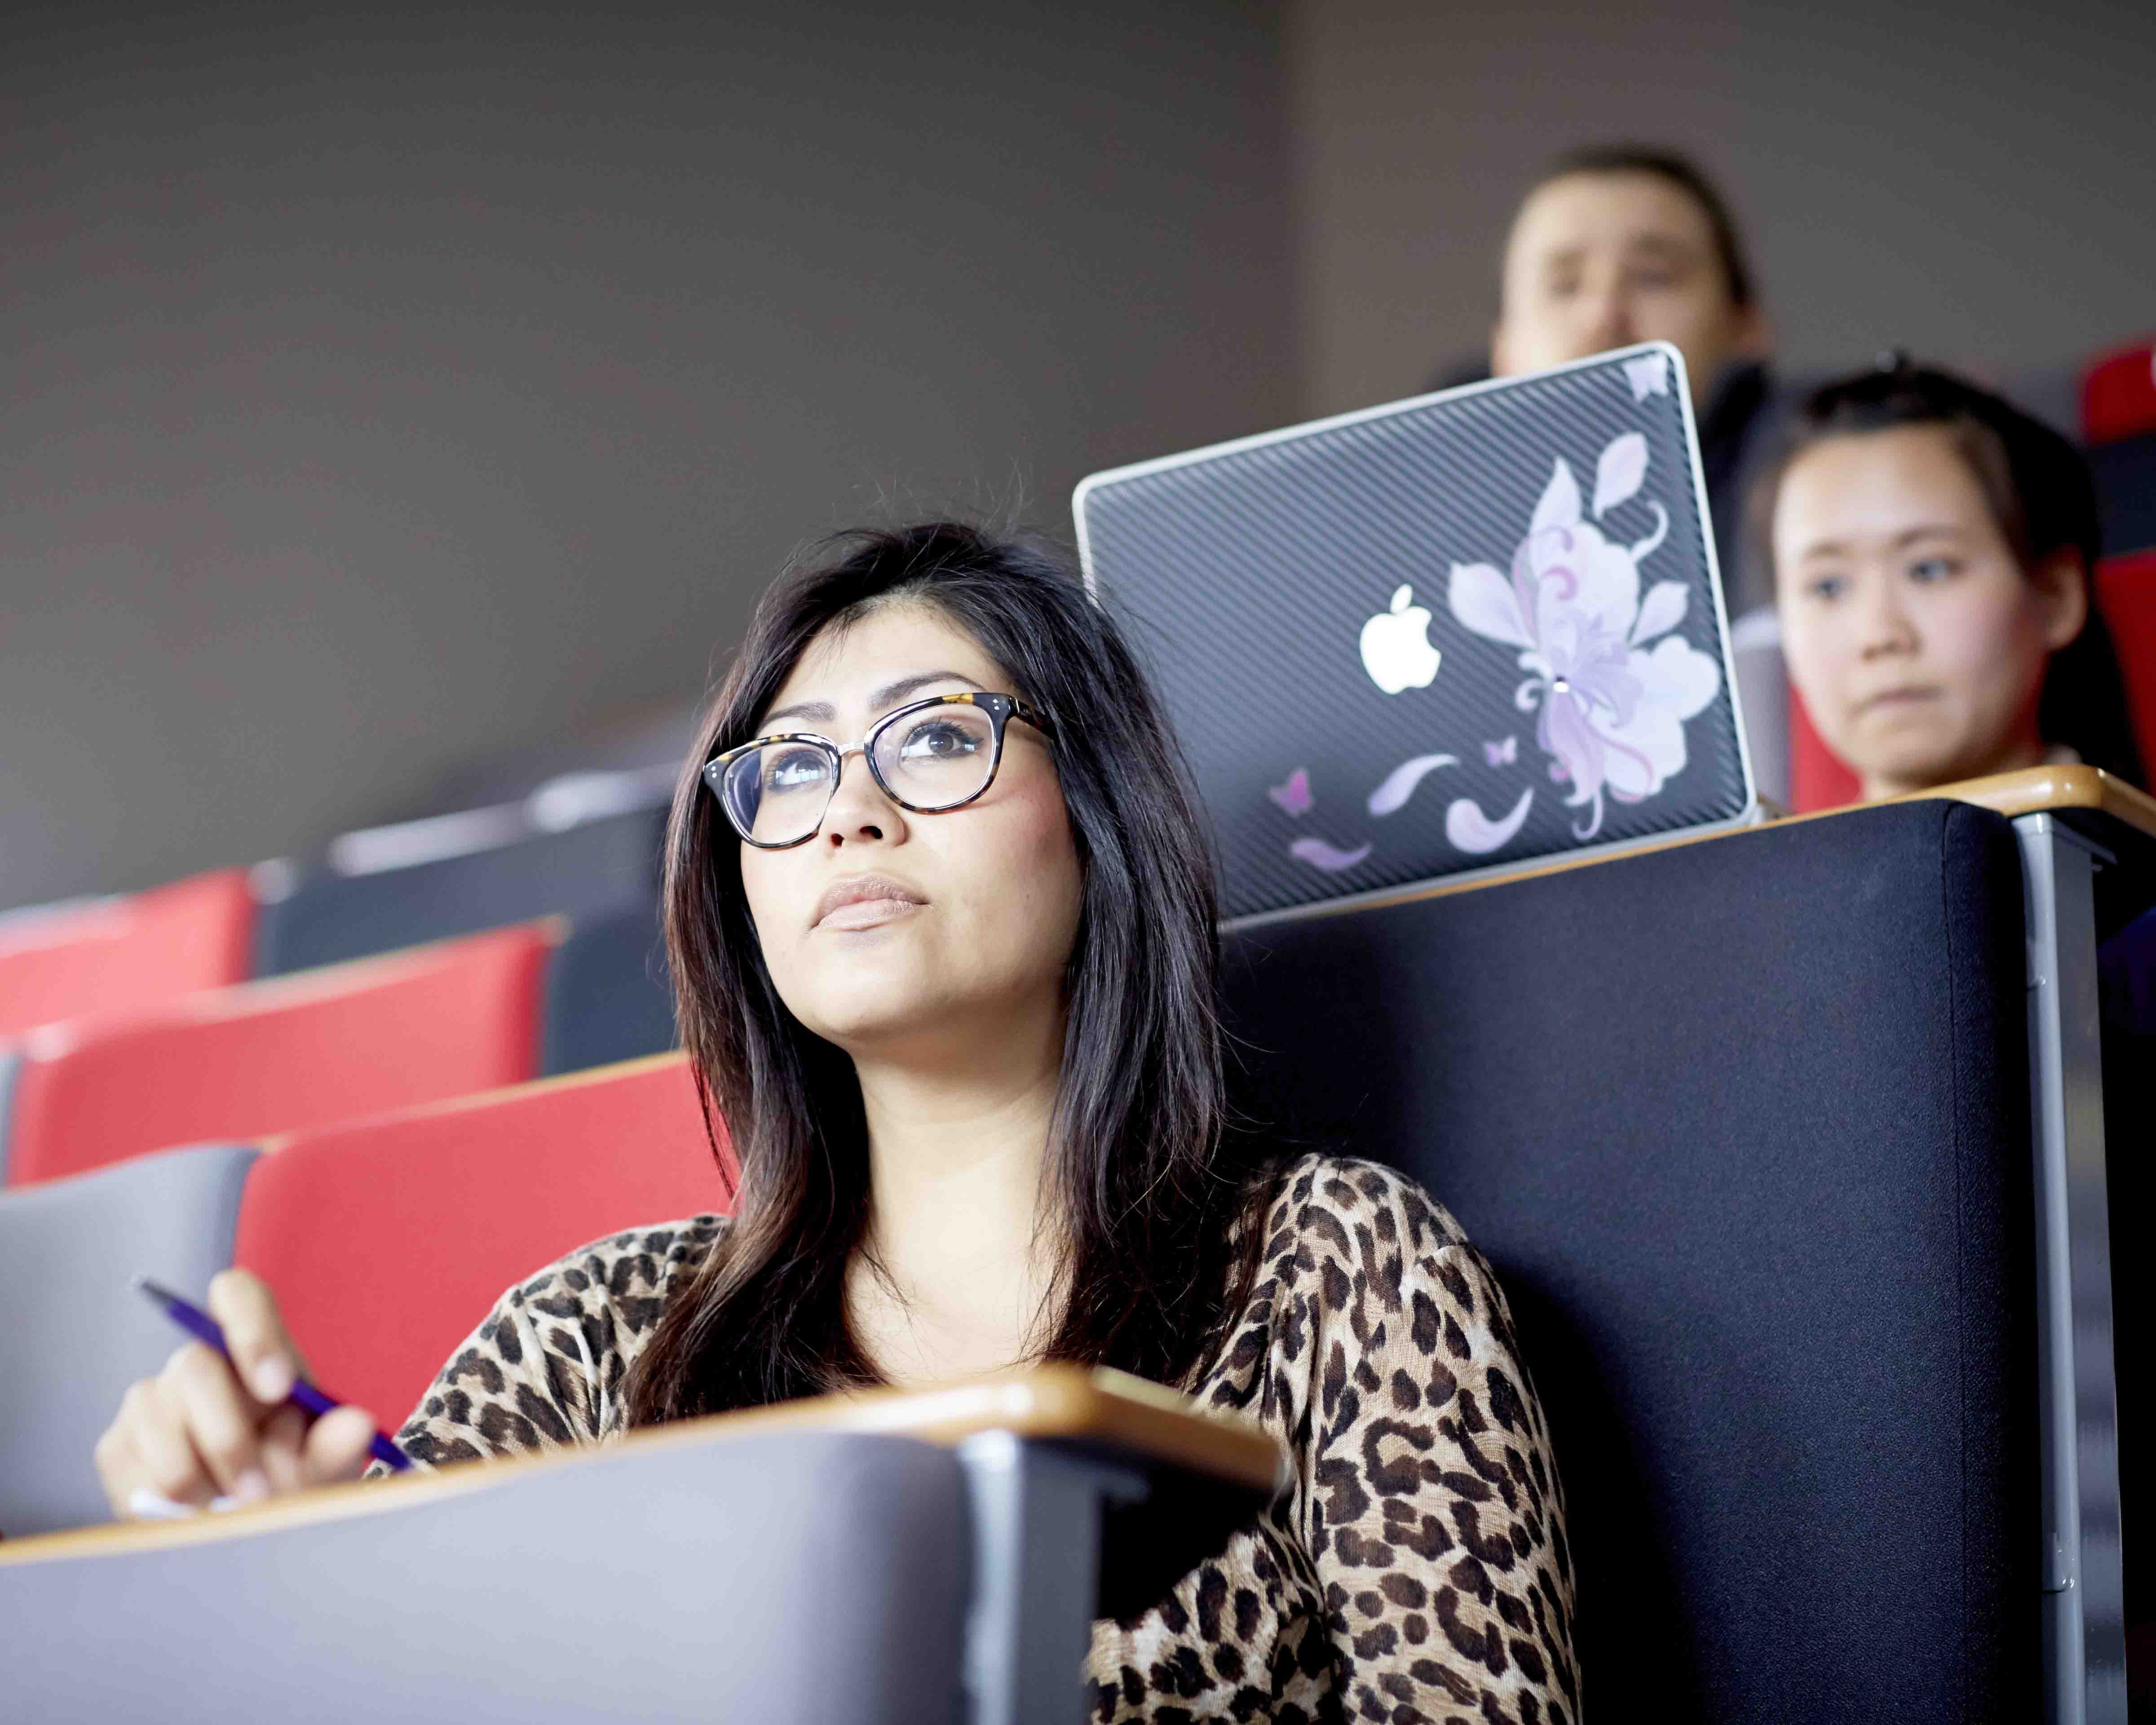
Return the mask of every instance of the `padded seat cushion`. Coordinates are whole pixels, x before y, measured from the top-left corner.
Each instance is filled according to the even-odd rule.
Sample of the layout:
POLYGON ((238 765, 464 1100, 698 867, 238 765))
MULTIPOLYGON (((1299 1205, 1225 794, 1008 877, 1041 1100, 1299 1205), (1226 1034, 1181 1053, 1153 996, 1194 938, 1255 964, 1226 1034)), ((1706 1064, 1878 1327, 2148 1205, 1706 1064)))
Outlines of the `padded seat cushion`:
POLYGON ((2032 1192, 2019 867, 2007 822, 1964 804, 1920 801, 1753 831, 1501 885, 1255 928, 1227 942, 1230 1025, 1247 1050, 1239 1099, 1285 1147, 1343 1148, 1403 1168, 1454 1211, 1507 1286, 1563 1470, 1578 1582, 1578 1650, 1595 1704, 1668 1719, 1958 1721, 2033 1717, 2038 1618, 2032 1192))
MULTIPOLYGON (((210 1277, 229 1264, 241 1186, 258 1153, 253 1146, 213 1146, 177 1151, 28 1190, 0 1193, 0 1262, 18 1294, 0 1329, 0 1534, 20 1536, 104 1520, 109 1512, 95 1473, 92 1450, 132 1381, 156 1374, 187 1337, 131 1286, 134 1276, 144 1274, 200 1303, 210 1277)), ((0 1679, 0 1695, 9 1694, 12 1679, 0 1679)))
POLYGON ((259 913, 256 966, 262 975, 282 973, 547 916, 571 916, 650 900, 655 896, 666 810, 658 807, 598 819, 557 832, 538 834, 481 850, 367 875, 317 874, 259 913))
POLYGON ((147 1008, 186 993, 243 980, 249 973, 254 908, 244 871, 230 870, 197 876, 154 890, 23 918, 0 932, 0 1035, 81 1015, 147 1008))
POLYGON ((294 1137, 260 1163, 247 1188, 237 1233, 236 1261, 260 1273, 277 1291, 295 1337, 331 1393, 365 1406, 393 1431, 416 1406, 435 1373, 506 1290, 583 1244, 616 1230, 731 1209, 731 1162, 722 1170, 706 1137, 685 1059, 667 1057, 294 1137))
POLYGON ((357 964, 203 994, 139 1018, 45 1028, 26 1043, 7 1129, 8 1179, 13 1185, 86 1170, 148 1151, 198 1141, 249 1138, 513 1083, 532 1076, 539 1054, 545 973, 556 930, 533 924, 357 964))
POLYGON ((550 1725, 819 1725, 829 1720, 938 1725, 957 1719, 971 1561, 969 1510, 961 1465, 952 1450, 901 1436, 790 1430, 630 1451, 518 1474, 443 1497, 373 1486, 367 1512, 233 1530, 224 1539, 0 1567, 0 1615, 12 1644, 4 1688, 11 1719, 203 1725, 287 1716, 347 1725, 383 1720, 548 1721, 550 1725))

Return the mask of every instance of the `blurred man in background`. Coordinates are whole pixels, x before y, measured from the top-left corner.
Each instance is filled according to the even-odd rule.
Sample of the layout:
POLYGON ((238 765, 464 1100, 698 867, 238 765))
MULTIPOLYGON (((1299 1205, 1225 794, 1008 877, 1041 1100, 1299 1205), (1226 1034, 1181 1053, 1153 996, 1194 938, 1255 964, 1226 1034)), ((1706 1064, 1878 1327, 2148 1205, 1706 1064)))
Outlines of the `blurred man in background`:
POLYGON ((1767 363, 1770 336, 1735 224, 1720 193, 1694 164, 1676 153, 1633 146, 1597 146, 1563 156, 1531 188, 1512 222, 1502 266, 1500 311, 1491 335, 1490 367, 1499 377, 1540 369, 1635 342, 1665 339, 1682 353, 1689 378, 1728 609, 1732 616, 1772 602, 1762 572, 1742 567, 1738 527, 1746 480, 1775 411, 1767 363))

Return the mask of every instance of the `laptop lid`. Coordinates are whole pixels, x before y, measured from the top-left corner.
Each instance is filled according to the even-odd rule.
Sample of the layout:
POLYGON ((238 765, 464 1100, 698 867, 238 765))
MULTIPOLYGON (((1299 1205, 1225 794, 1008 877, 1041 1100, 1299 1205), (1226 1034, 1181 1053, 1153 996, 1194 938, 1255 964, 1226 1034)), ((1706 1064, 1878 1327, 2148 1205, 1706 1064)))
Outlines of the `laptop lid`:
POLYGON ((1543 372, 1425 397, 1088 476, 1073 501, 1088 587, 1125 629, 1165 702, 1216 833, 1226 917, 1244 919, 1752 818, 1754 801, 1682 359, 1669 344, 1653 342, 1543 372))

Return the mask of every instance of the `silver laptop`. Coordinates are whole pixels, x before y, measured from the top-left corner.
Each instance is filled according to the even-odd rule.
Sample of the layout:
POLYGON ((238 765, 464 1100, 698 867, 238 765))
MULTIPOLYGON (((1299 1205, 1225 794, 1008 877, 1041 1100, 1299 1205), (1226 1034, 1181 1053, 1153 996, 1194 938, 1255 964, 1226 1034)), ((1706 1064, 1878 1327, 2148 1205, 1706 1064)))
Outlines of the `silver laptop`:
POLYGON ((1722 824, 1754 818, 1754 788, 1735 699, 1721 591, 1682 362, 1674 347, 1656 342, 1545 372, 1462 388, 1091 475, 1073 500, 1087 584, 1124 626, 1163 698, 1215 829, 1226 916, 1240 921, 1722 824))

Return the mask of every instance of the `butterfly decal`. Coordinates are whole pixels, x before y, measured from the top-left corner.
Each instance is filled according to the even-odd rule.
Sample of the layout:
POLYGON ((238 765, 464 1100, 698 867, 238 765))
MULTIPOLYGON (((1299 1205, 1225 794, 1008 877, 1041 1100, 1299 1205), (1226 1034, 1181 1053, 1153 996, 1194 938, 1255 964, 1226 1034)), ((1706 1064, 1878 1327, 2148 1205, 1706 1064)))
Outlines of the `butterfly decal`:
POLYGON ((1267 796, 1276 805, 1291 816, 1299 817, 1309 812, 1314 804, 1307 769, 1299 767, 1291 772, 1284 783, 1267 788, 1267 796))

